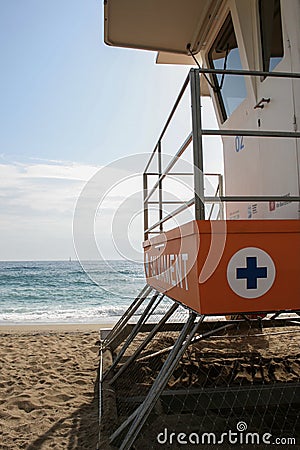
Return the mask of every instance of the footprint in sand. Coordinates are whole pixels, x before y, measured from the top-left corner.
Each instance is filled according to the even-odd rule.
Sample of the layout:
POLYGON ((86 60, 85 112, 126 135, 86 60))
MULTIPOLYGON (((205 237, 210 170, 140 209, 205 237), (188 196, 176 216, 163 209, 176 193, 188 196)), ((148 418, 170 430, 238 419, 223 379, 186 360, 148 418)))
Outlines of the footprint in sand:
POLYGON ((84 385, 86 384, 86 380, 82 379, 78 379, 76 380, 77 379, 73 380, 73 383, 79 385, 84 385))
POLYGON ((42 408, 41 407, 41 406, 34 404, 32 401, 28 400, 20 400, 22 401, 18 401, 15 403, 18 408, 25 411, 27 413, 29 413, 34 410, 42 408))
POLYGON ((57 395, 48 395, 45 397, 47 401, 50 401, 54 403, 64 403, 76 397, 73 395, 59 394, 57 395))

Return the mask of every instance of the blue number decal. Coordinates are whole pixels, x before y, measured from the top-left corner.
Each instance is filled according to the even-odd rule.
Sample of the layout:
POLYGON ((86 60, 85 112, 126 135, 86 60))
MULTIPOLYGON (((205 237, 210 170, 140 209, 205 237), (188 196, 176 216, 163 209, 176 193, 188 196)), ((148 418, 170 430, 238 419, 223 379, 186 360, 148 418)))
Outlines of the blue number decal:
POLYGON ((235 139, 235 148, 236 152, 239 152, 245 148, 244 144, 243 143, 243 136, 236 136, 235 139))

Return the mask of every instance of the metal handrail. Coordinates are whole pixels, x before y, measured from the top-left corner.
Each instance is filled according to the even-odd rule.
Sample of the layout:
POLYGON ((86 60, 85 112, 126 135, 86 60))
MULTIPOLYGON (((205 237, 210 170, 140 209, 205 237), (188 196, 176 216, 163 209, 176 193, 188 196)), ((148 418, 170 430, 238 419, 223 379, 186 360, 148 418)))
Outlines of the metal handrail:
MULTIPOLYGON (((240 70, 217 69, 201 68, 191 69, 201 74, 215 74, 234 75, 267 77, 278 78, 300 79, 300 73, 280 72, 273 71, 273 72, 262 71, 240 70)), ((177 98, 171 111, 169 115, 165 125, 157 142, 161 141, 174 115, 182 97, 189 83, 189 76, 187 76, 177 98)), ((158 146, 158 143, 157 143, 147 164, 144 171, 146 173, 151 163, 158 146)), ((206 130, 207 134, 214 130, 206 130)), ((215 130, 214 135, 221 130, 215 130)), ((241 131, 234 130, 237 134, 241 131)), ((230 132, 227 129, 226 132, 230 132)))
MULTIPOLYGON (((232 130, 218 129, 203 129, 199 112, 201 107, 200 99, 201 95, 200 88, 200 84, 195 81, 202 74, 208 74, 212 75, 221 74, 228 75, 264 77, 296 79, 300 79, 300 73, 255 71, 249 70, 229 70, 200 68, 190 70, 189 74, 185 80, 156 145, 146 166, 144 173, 144 227, 145 239, 147 239, 149 233, 155 233, 154 229, 158 227, 163 230, 162 225, 169 220, 191 206, 195 204, 195 219, 203 219, 205 216, 204 204, 209 203, 213 205, 209 214, 210 219, 216 203, 223 205, 224 202, 267 202, 275 201, 300 202, 300 196, 224 196, 222 183, 220 178, 214 197, 204 196, 204 183, 203 178, 199 181, 194 171, 194 181, 197 194, 191 199, 186 202, 170 201, 163 201, 162 194, 162 182, 166 176, 187 175, 192 175, 188 173, 170 173, 175 164, 191 143, 193 143, 194 164, 201 174, 203 166, 202 136, 236 136, 276 138, 300 138, 300 132, 296 131, 248 130, 236 129, 232 130), (162 170, 162 154, 161 156, 162 141, 189 83, 191 87, 192 113, 192 131, 185 140, 177 152, 171 160, 165 170, 162 170), (160 217, 158 222, 149 227, 148 220, 148 204, 158 204, 160 217), (162 215, 162 208, 163 204, 181 204, 181 206, 174 211, 163 218, 162 215), (155 155, 158 155, 158 171, 147 172, 153 160, 155 155), (147 177, 153 175, 157 175, 158 179, 149 192, 147 177), (159 190, 159 202, 148 201, 158 188, 159 190)), ((221 174, 205 174, 208 176, 217 176, 222 177, 221 174)), ((220 208, 217 218, 222 217, 222 210, 220 208)))
POLYGON ((171 160, 164 172, 163 172, 160 176, 158 172, 159 177, 157 181, 149 193, 144 200, 144 203, 147 202, 156 190, 159 185, 174 166, 180 157, 184 152, 192 141, 192 133, 190 133, 181 146, 175 155, 171 160))
POLYGON ((187 87, 189 83, 189 75, 188 75, 185 80, 177 98, 173 107, 169 115, 165 125, 159 137, 158 141, 146 166, 144 172, 146 173, 149 167, 158 148, 159 142, 161 142, 172 119, 176 111, 181 99, 182 98, 187 87))
MULTIPOLYGON (((214 206, 216 203, 233 202, 258 202, 280 201, 284 200, 287 202, 300 202, 300 196, 286 197, 288 196, 255 196, 257 197, 249 196, 217 196, 219 185, 216 191, 215 197, 204 197, 204 203, 212 203, 214 206)), ((167 215, 162 220, 157 222, 153 225, 145 230, 145 233, 149 233, 161 224, 166 222, 190 207, 196 202, 194 197, 187 201, 182 203, 183 205, 167 215)), ((209 219, 210 221, 211 215, 210 213, 209 219)), ((171 203, 169 202, 162 202, 165 203, 171 203)))
POLYGON ((231 202, 255 202, 259 203, 260 202, 281 201, 283 200, 290 203, 295 202, 299 202, 300 200, 300 196, 219 196, 218 198, 214 197, 205 197, 203 198, 204 202, 208 203, 231 202))
POLYGON ((228 130, 202 129, 202 135, 211 136, 234 136, 259 137, 267 137, 290 138, 300 138, 300 132, 292 131, 270 131, 248 130, 237 129, 233 130, 228 130))
POLYGON ((300 79, 300 73, 294 72, 295 73, 287 72, 275 72, 277 71, 269 72, 265 71, 245 70, 232 70, 216 69, 202 68, 190 69, 194 70, 200 74, 218 74, 231 75, 254 76, 264 77, 281 78, 296 79, 300 79))
MULTIPOLYGON (((159 226, 160 226, 177 215, 183 212, 190 207, 194 205, 195 201, 195 196, 189 200, 185 201, 168 201, 164 200, 160 201, 156 201, 146 202, 149 204, 157 204, 161 205, 168 204, 178 204, 182 205, 171 213, 166 216, 161 220, 160 220, 150 227, 144 230, 145 234, 153 233, 152 229, 153 230, 159 226)), ((218 173, 206 173, 205 176, 217 176, 219 179, 215 194, 215 197, 211 197, 214 199, 217 199, 218 193, 222 195, 222 175, 218 173)), ((207 202, 209 203, 213 203, 211 210, 209 220, 214 209, 215 203, 220 203, 222 200, 217 200, 214 202, 207 202)), ((222 218, 221 208, 217 216, 222 218)))
POLYGON ((188 208, 193 205, 195 201, 194 197, 187 202, 183 205, 175 210, 171 213, 166 216, 161 220, 157 222, 153 225, 145 230, 144 232, 148 234, 149 233, 154 229, 157 228, 162 222, 162 224, 169 220, 173 218, 177 215, 184 211, 188 208))
MULTIPOLYGON (((214 209, 216 203, 214 201, 212 204, 208 218, 208 220, 210 220, 212 216, 214 209)), ((215 197, 217 197, 219 193, 220 188, 220 184, 218 184, 215 194, 215 197)))

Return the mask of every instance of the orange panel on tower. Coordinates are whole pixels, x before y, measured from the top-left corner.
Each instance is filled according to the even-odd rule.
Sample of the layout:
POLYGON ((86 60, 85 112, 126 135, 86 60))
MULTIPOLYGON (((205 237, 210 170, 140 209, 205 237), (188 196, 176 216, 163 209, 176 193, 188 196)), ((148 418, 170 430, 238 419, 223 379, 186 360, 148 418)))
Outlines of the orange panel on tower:
POLYGON ((208 315, 295 310, 300 310, 300 282, 299 278, 300 256, 300 222, 296 220, 267 220, 241 221, 194 221, 144 242, 145 258, 145 270, 148 284, 199 313, 208 315))

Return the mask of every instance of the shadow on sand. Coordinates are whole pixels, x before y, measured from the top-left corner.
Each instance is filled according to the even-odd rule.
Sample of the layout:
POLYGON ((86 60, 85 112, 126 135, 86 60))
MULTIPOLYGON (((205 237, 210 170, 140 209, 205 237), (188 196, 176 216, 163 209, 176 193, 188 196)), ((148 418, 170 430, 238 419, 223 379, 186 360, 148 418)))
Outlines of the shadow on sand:
POLYGON ((77 450, 96 450, 97 446, 99 429, 98 428, 98 410, 99 388, 99 370, 97 370, 97 377, 94 386, 94 393, 91 403, 85 403, 73 413, 71 415, 59 420, 45 433, 25 448, 27 450, 36 450, 54 448, 52 449, 77 450), (59 441, 62 442, 58 444, 57 439, 53 440, 54 436, 59 436, 59 441), (67 424, 71 419, 72 424, 71 427, 67 424))

